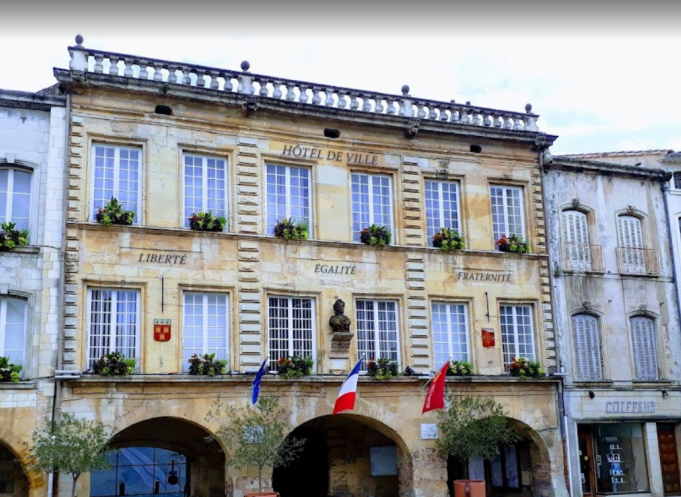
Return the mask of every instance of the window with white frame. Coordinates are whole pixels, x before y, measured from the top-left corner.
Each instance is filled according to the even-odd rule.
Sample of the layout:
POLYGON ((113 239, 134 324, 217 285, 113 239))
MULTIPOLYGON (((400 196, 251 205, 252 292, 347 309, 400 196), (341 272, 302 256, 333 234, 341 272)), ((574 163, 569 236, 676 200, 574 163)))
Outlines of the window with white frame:
POLYGON ((400 359, 399 350, 397 302, 393 301, 373 300, 356 300, 356 319, 358 358, 364 357, 363 367, 364 371, 368 362, 373 359, 377 360, 382 358, 396 361, 400 359))
POLYGON ((515 234, 525 238, 525 230, 523 200, 523 191, 521 187, 493 185, 490 188, 492 211, 493 233, 494 239, 497 240, 503 235, 510 236, 515 234))
POLYGON ((215 359, 227 360, 229 349, 229 306, 228 295, 222 294, 186 292, 184 296, 183 325, 183 367, 185 371, 189 369, 189 359, 195 354, 215 354, 215 359))
POLYGON ((432 245, 432 239, 435 234, 439 232, 441 228, 447 228, 460 231, 459 208, 459 186, 457 182, 434 181, 425 181, 425 197, 427 228, 428 239, 432 245))
POLYGON ((223 159, 189 154, 184 154, 184 223, 187 228, 190 224, 189 219, 193 214, 201 212, 210 212, 216 217, 227 217, 227 161, 223 159))
POLYGON ((627 215, 619 215, 620 241, 620 258, 622 271, 627 274, 647 274, 646 252, 644 248, 641 219, 635 216, 627 215))
POLYGON ((9 222, 16 223, 16 229, 22 230, 29 228, 31 193, 31 185, 32 173, 23 170, 11 168, 0 168, 0 222, 9 222))
POLYGON ((88 289, 88 345, 87 366, 89 367, 106 353, 119 352, 129 359, 137 359, 139 350, 140 312, 140 292, 136 290, 120 289, 88 289))
POLYGON ((361 173, 352 173, 351 178, 352 204, 352 219, 353 241, 360 242, 360 232, 373 224, 386 227, 393 233, 391 177, 384 175, 376 175, 361 173))
POLYGON ((675 190, 681 190, 681 171, 675 171, 672 176, 671 185, 672 189, 675 190))
POLYGON ((3 298, 0 298, 0 356, 8 357, 11 363, 18 364, 24 364, 25 360, 26 336, 28 313, 28 306, 26 300, 15 298, 3 298))
POLYGON ((563 228, 565 259, 567 269, 581 271, 590 271, 592 267, 591 248, 589 244, 589 239, 587 215, 580 211, 570 209, 563 211, 562 215, 563 219, 563 228))
POLYGON ((307 298, 279 297, 268 297, 268 306, 269 350, 270 370, 276 370, 276 364, 280 359, 297 356, 310 358, 315 361, 315 332, 314 303, 313 299, 307 298))
POLYGON ((305 223, 308 228, 308 233, 312 236, 312 223, 310 201, 311 171, 307 168, 281 165, 267 164, 267 205, 266 209, 267 229, 267 234, 273 234, 277 221, 281 221, 285 218, 297 223, 305 223))
POLYGON ((630 318, 630 324, 632 337, 633 353, 635 369, 635 376, 637 380, 657 380, 659 377, 654 320, 648 317, 642 316, 635 316, 630 318))
POLYGON ((93 169, 93 193, 91 215, 93 221, 99 209, 107 204, 112 198, 116 198, 121 204, 123 209, 134 212, 134 225, 139 223, 141 195, 141 180, 142 156, 141 149, 127 147, 107 145, 94 145, 92 153, 93 169))
POLYGON ((602 362, 598 320, 595 316, 587 314, 577 314, 572 317, 572 327, 575 363, 575 379, 578 381, 593 381, 602 380, 602 362))
POLYGON ((450 357, 456 361, 469 361, 469 338, 467 306, 465 304, 449 303, 432 303, 431 313, 433 340, 435 367, 439 367, 447 361, 450 357))
POLYGON ((512 359, 521 357, 536 361, 534 342, 534 335, 532 315, 532 306, 528 305, 502 305, 500 308, 500 317, 502 344, 503 363, 506 371, 512 362, 512 359))

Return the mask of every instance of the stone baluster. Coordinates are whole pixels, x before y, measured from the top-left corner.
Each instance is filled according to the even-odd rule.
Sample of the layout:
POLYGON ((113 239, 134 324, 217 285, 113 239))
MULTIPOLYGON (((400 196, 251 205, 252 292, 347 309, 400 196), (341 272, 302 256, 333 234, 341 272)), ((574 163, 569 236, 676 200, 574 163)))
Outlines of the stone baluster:
POLYGON ((153 63, 152 66, 154 70, 153 80, 155 81, 159 81, 159 82, 163 80, 163 73, 162 71, 164 67, 163 64, 159 63, 153 63))
POLYGON ((523 130, 523 123, 521 118, 517 117, 516 116, 513 128, 515 130, 523 130))
POLYGON ((338 101, 337 106, 339 109, 343 109, 346 107, 347 103, 346 96, 345 98, 346 92, 342 90, 338 90, 338 101))
POLYGON ((503 125, 503 120, 501 115, 497 113, 494 114, 494 119, 493 126, 497 128, 501 128, 503 125))
POLYGON ((403 96, 400 102, 400 106, 399 115, 406 117, 413 117, 414 115, 412 101, 409 94, 410 89, 408 85, 403 85, 401 89, 403 96))
POLYGON ((359 103, 357 99, 358 95, 354 92, 349 92, 350 100, 350 110, 355 111, 360 108, 359 107, 359 103))
POLYGON ((186 67, 180 67, 180 70, 183 76, 182 79, 182 84, 185 85, 191 85, 191 76, 192 70, 188 67, 184 66, 186 67))
POLYGON ((76 47, 73 49, 69 48, 70 57, 69 68, 71 70, 84 72, 88 70, 88 57, 82 46, 84 39, 81 35, 77 35, 75 39, 76 43, 76 47))
POLYGON ((137 61, 137 62, 140 68, 140 70, 138 76, 139 79, 148 80, 149 78, 149 74, 148 69, 149 65, 148 61, 141 59, 137 61))
POLYGON ((119 58, 116 56, 114 56, 113 55, 109 57, 110 61, 109 74, 112 75, 118 76, 119 72, 118 68, 118 64, 119 58))
POLYGON ((234 77, 230 74, 225 74, 225 78, 224 91, 235 92, 237 92, 238 86, 238 77, 234 77))
POLYGON ((512 116, 506 115, 504 117, 503 115, 504 123, 504 129, 510 130, 513 129, 513 121, 511 117, 512 116))
POLYGON ((537 122, 537 116, 531 115, 532 111, 532 105, 528 103, 525 107, 526 113, 529 115, 525 117, 525 131, 538 131, 537 122))
MULTIPOLYGON (((437 110, 435 105, 431 104, 429 107, 428 119, 432 120, 436 120, 437 118, 437 110)), ((440 112, 442 112, 441 109, 440 112)))
POLYGON ((129 58, 124 58, 123 63, 124 61, 124 77, 132 78, 134 74, 133 68, 134 60, 128 59, 129 58))
POLYGON ((287 101, 295 101, 296 97, 295 92, 295 87, 293 83, 289 82, 287 84, 286 82, 286 87, 287 91, 286 98, 287 101))
POLYGON ((360 94, 360 98, 361 97, 363 101, 362 110, 364 112, 370 112, 372 108, 371 99, 370 95, 368 94, 360 94))
POLYGON ((253 85, 253 78, 248 72, 251 64, 247 61, 243 61, 241 64, 241 68, 243 73, 238 76, 238 85, 237 92, 242 93, 248 95, 253 95, 255 91, 253 85))
POLYGON ((201 72, 197 70, 196 73, 197 77, 196 82, 196 87, 203 88, 205 88, 206 84, 206 77, 210 78, 210 72, 206 70, 202 72, 201 72))
POLYGON ((299 87, 300 91, 299 102, 304 104, 308 102, 309 97, 307 92, 308 86, 302 83, 299 87))
POLYGON ((320 88, 316 86, 312 86, 312 91, 313 95, 312 102, 313 105, 317 105, 321 104, 322 99, 320 93, 320 88))
POLYGON ((333 95, 334 91, 330 88, 325 88, 324 91, 326 95, 326 99, 325 100, 324 105, 328 107, 334 107, 335 105, 335 101, 333 95))
POLYGON ((472 124, 478 126, 482 126, 482 114, 478 111, 473 111, 472 114, 473 117, 472 124))
POLYGON ((262 97, 269 97, 268 80, 263 78, 256 81, 260 84, 260 89, 258 95, 262 97))
POLYGON ((483 125, 488 127, 492 125, 492 118, 490 112, 484 112, 483 119, 483 125))
POLYGON ((461 110, 460 123, 465 124, 470 124, 471 120, 470 109, 466 107, 462 107, 461 110))
POLYGON ((220 73, 217 71, 211 71, 207 72, 206 76, 210 78, 209 81, 209 88, 213 90, 219 90, 220 88, 220 83, 218 77, 219 79, 220 73))
POLYGON ((397 112, 397 100, 393 98, 389 98, 387 101, 387 114, 390 115, 395 115, 397 112))
POLYGON ((273 80, 272 83, 273 87, 273 91, 272 98, 279 99, 283 98, 282 97, 282 92, 281 88, 282 86, 282 82, 278 80, 273 80))
POLYGON ((449 106, 445 106, 440 108, 439 116, 439 120, 442 121, 446 122, 450 119, 449 118, 447 110, 451 112, 451 108, 449 106))
POLYGON ((169 72, 167 82, 170 83, 176 83, 177 81, 177 77, 176 70, 177 70, 176 66, 168 64, 168 70, 169 72))
MULTIPOLYGON (((460 112, 460 107, 456 106, 457 107, 452 107, 451 112, 450 121, 456 123, 460 122, 461 113, 460 112)), ((449 101, 453 104, 455 104, 455 100, 453 100, 449 101)))
POLYGON ((420 102, 418 100, 415 104, 417 111, 417 118, 422 119, 426 118, 426 106, 424 102, 420 102))
POLYGON ((94 67, 94 72, 99 74, 103 73, 103 62, 104 56, 101 54, 95 54, 94 57, 95 62, 94 67))
POLYGON ((385 109, 384 110, 383 100, 385 100, 381 97, 376 96, 375 101, 374 112, 379 114, 383 114, 385 109))

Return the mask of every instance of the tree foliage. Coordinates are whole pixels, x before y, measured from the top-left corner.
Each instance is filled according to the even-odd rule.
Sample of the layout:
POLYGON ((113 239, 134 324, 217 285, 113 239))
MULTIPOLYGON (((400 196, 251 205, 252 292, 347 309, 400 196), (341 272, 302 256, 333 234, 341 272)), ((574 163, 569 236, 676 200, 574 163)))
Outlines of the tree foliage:
POLYGON ((26 444, 30 459, 32 469, 45 472, 58 471, 72 475, 73 482, 72 496, 75 496, 76 483, 80 475, 95 470, 109 468, 106 451, 113 431, 101 423, 78 418, 71 413, 61 413, 59 418, 52 426, 48 420, 45 428, 38 429, 33 432, 31 445, 26 444))
POLYGON ((498 456, 500 446, 514 443, 520 438, 515 430, 507 425, 507 419, 503 407, 491 398, 467 397, 458 397, 450 392, 447 396, 446 408, 439 412, 439 426, 440 436, 436 446, 443 457, 451 456, 459 460, 466 460, 476 456, 481 456, 487 460, 491 460, 498 456))
POLYGON ((220 425, 214 436, 221 441, 224 448, 227 464, 239 469, 252 465, 258 466, 258 479, 259 493, 262 493, 262 467, 274 467, 285 466, 297 458, 302 450, 306 440, 287 437, 289 426, 282 420, 286 419, 283 409, 278 408, 278 399, 273 397, 261 397, 255 406, 249 405, 246 409, 224 404, 218 398, 206 415, 206 422, 219 421, 220 425))

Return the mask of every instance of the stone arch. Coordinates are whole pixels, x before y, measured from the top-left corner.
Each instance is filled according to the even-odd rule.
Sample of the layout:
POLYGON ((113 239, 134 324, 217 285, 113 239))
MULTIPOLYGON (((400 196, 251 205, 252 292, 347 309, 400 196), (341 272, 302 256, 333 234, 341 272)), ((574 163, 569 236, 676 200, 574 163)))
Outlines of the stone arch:
POLYGON ((25 492, 19 491, 14 493, 15 496, 33 495, 36 490, 46 485, 46 481, 42 472, 37 471, 30 469, 30 465, 27 452, 25 448, 21 450, 17 449, 23 444, 17 437, 7 437, 5 432, 0 438, 0 453, 4 448, 16 461, 14 470, 15 474, 15 481, 20 481, 25 478, 26 484, 25 492))
POLYGON ((539 432, 522 421, 512 418, 508 418, 508 424, 514 427, 523 438, 532 442, 529 448, 529 453, 531 461, 531 481, 534 495, 543 496, 549 496, 554 495, 553 468, 562 466, 562 451, 551 451, 549 445, 539 432), (561 460, 555 460, 558 456, 561 460), (555 459, 552 461, 551 456, 555 459))

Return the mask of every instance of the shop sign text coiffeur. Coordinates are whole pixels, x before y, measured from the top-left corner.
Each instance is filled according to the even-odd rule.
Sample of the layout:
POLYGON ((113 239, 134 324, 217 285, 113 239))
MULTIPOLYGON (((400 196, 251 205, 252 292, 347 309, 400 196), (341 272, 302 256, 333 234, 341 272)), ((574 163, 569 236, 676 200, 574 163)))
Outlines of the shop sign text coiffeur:
POLYGON ((362 165, 378 165, 378 155, 374 154, 337 151, 300 145, 296 144, 294 145, 285 145, 283 151, 282 156, 306 159, 316 159, 337 162, 341 162, 345 161, 349 164, 362 165))

